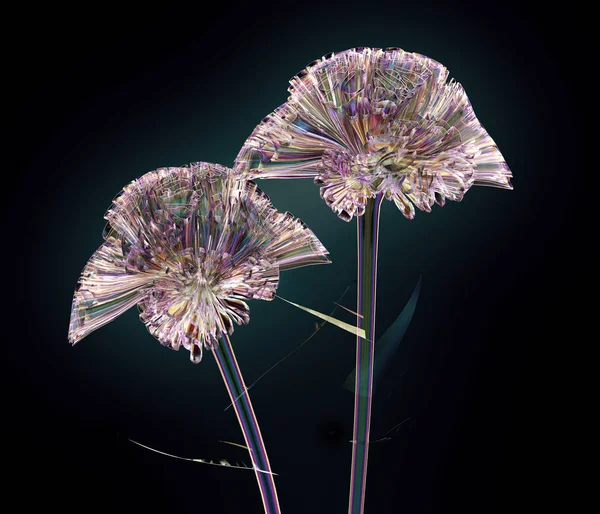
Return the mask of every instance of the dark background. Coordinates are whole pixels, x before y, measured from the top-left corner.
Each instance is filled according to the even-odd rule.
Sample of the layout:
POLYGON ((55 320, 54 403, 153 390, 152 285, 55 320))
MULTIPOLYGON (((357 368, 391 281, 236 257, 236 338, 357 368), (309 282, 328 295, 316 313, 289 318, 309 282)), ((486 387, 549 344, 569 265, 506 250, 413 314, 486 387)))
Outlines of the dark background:
MULTIPOLYGON (((561 408, 566 402, 554 358, 567 341, 565 325, 571 308, 565 285, 572 271, 567 233, 577 198, 577 134, 568 136, 576 112, 563 95, 575 89, 565 47, 558 43, 571 14, 519 3, 440 6, 417 2, 339 4, 197 4, 194 9, 167 4, 134 12, 95 3, 82 11, 49 9, 7 20, 15 33, 8 55, 12 93, 4 98, 7 109, 16 108, 18 118, 8 129, 15 138, 6 152, 17 161, 6 173, 4 270, 11 292, 2 355, 4 362, 3 440, 8 484, 23 511, 57 507, 63 512, 261 513, 261 504, 253 473, 172 460, 131 445, 128 436, 161 450, 185 456, 248 461, 245 451, 218 441, 242 442, 241 435, 216 367, 210 354, 197 367, 188 362, 188 352, 171 353, 151 337, 133 310, 72 348, 66 340, 73 289, 84 264, 101 242, 104 212, 120 189, 134 178, 157 167, 205 161, 231 165, 243 141, 264 116, 287 99, 287 80, 320 55, 357 46, 395 46, 425 54, 445 64, 467 91, 477 115, 500 148, 514 174, 514 192, 474 187, 463 200, 407 220, 388 201, 383 205, 378 290, 378 333, 396 318, 422 275, 421 295, 412 324, 375 400, 372 433, 377 438, 408 417, 391 441, 373 444, 370 455, 367 496, 368 514, 538 510, 543 502, 554 502, 559 489, 550 485, 560 445, 561 408)), ((251 393, 274 471, 283 513, 343 513, 347 508, 353 397, 341 386, 354 365, 354 338, 329 325, 304 347, 265 377, 251 393)), ((352 308, 355 300, 355 223, 345 224, 329 212, 311 181, 261 181, 276 207, 302 217, 328 247, 334 264, 284 273, 278 294, 326 313, 348 285, 352 285, 343 303, 352 308)), ((248 384, 312 333, 315 319, 281 302, 252 302, 252 323, 236 329, 232 341, 248 384)))

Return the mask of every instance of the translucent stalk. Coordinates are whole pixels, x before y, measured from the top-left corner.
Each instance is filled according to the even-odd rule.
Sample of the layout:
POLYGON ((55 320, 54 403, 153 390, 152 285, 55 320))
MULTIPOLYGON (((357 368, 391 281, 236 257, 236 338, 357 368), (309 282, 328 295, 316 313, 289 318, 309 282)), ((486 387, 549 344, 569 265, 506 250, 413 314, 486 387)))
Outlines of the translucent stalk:
POLYGON ((378 239, 380 209, 383 195, 379 195, 374 199, 368 200, 364 215, 357 218, 358 276, 357 312, 363 316, 357 318, 357 326, 366 330, 366 340, 357 336, 354 420, 350 489, 348 514, 363 514, 364 510, 370 430, 374 359, 376 295, 378 239))
POLYGON ((280 508, 273 476, 265 447, 257 420, 255 416, 249 395, 233 351, 229 337, 225 335, 221 339, 219 346, 213 352, 237 416, 252 463, 258 483, 264 508, 265 514, 280 514, 280 508))

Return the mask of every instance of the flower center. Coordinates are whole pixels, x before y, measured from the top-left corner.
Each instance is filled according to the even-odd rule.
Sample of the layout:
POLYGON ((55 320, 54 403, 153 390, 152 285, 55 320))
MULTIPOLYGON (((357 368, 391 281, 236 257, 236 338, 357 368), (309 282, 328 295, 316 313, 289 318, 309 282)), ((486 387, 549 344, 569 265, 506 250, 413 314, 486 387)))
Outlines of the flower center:
POLYGON ((219 286, 226 264, 227 255, 219 255, 213 250, 206 251, 202 250, 196 259, 195 267, 195 271, 189 284, 188 287, 193 288, 200 298, 214 295, 218 295, 220 287, 219 286))
POLYGON ((416 153, 400 147, 401 142, 381 136, 372 138, 365 146, 363 153, 356 154, 346 151, 325 151, 322 160, 322 173, 319 178, 321 183, 326 183, 336 176, 343 181, 349 190, 362 191, 372 195, 378 194, 390 179, 399 179, 402 183, 407 177, 409 181, 416 171, 415 162, 417 158, 416 153))
POLYGON ((337 176, 337 180, 341 179, 350 190, 376 190, 378 185, 381 181, 377 172, 381 158, 381 154, 377 152, 354 154, 344 151, 326 151, 322 158, 323 170, 320 178, 323 183, 328 183, 337 176))

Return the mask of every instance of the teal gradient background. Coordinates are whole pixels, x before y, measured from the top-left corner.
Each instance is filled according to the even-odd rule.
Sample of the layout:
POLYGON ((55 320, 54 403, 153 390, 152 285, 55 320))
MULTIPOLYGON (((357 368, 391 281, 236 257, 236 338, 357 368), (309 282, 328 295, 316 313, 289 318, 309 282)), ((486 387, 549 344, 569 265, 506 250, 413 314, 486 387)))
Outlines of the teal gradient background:
MULTIPOLYGON (((41 21, 22 25, 36 44, 13 62, 19 120, 13 129, 18 162, 8 178, 16 193, 6 200, 10 241, 20 249, 3 264, 13 284, 15 315, 4 322, 16 329, 3 348, 6 401, 11 423, 5 423, 14 493, 29 507, 60 506, 62 512, 260 513, 260 501, 253 473, 170 460, 131 445, 127 438, 182 456, 248 461, 245 451, 218 441, 243 441, 215 364, 209 353, 199 365, 190 364, 187 352, 170 352, 152 338, 133 310, 72 347, 66 342, 72 292, 84 264, 101 242, 103 216, 113 197, 132 179, 152 169, 203 160, 231 166, 239 148, 257 123, 287 98, 288 79, 322 54, 358 46, 396 46, 440 60, 465 88, 481 122, 496 141, 514 174, 514 192, 474 187, 461 203, 451 203, 408 221, 388 201, 383 204, 380 238, 377 326, 380 334, 396 318, 422 275, 421 296, 411 326, 375 400, 372 431, 376 438, 409 417, 391 441, 374 444, 370 453, 366 513, 499 512, 509 507, 538 508, 547 454, 546 408, 559 402, 547 363, 555 344, 567 337, 561 328, 563 284, 577 168, 573 152, 567 167, 561 148, 576 111, 555 105, 556 91, 568 90, 563 53, 553 36, 558 16, 519 4, 437 6, 421 3, 278 5, 217 6, 200 15, 173 9, 135 14, 106 10, 70 24, 64 11, 39 12, 41 21)), ((283 513, 336 514, 346 512, 351 448, 353 397, 341 386, 354 365, 354 337, 327 325, 305 347, 266 376, 250 393, 277 479, 283 513)), ((326 207, 312 181, 260 181, 276 207, 303 219, 329 249, 333 264, 285 272, 277 292, 284 297, 326 313, 349 285, 344 305, 355 306, 356 224, 342 222, 326 207)), ((251 324, 236 328, 232 340, 247 384, 312 334, 315 319, 281 301, 251 303, 251 324)))

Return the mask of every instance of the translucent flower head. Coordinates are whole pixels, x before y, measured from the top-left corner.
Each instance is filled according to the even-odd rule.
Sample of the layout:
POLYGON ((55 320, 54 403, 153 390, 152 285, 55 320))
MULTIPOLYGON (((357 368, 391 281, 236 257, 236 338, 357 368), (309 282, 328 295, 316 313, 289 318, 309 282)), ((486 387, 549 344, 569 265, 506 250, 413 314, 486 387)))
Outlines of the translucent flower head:
POLYGON ((290 81, 289 100, 264 119, 255 129, 242 148, 236 160, 235 170, 253 178, 312 178, 320 187, 321 196, 338 216, 347 221, 363 214, 367 200, 381 194, 393 201, 407 218, 412 219, 415 213, 414 206, 429 213, 434 202, 443 206, 446 199, 460 201, 472 184, 511 189, 509 168, 494 142, 479 122, 462 86, 448 78, 447 68, 428 57, 394 48, 386 49, 355 48, 336 54, 330 54, 312 63, 290 81))
POLYGON ((185 167, 157 169, 133 181, 115 198, 105 217, 108 221, 103 236, 105 241, 93 255, 82 272, 73 300, 68 338, 72 345, 137 304, 143 321, 152 335, 164 345, 177 350, 183 345, 189 352, 194 363, 201 361, 203 348, 213 349, 222 335, 232 333, 234 324, 249 323, 249 308, 245 300, 254 299, 270 300, 274 298, 280 271, 308 265, 328 262, 326 249, 304 223, 288 213, 277 212, 267 197, 253 182, 236 180, 229 169, 215 164, 195 163, 185 167))

